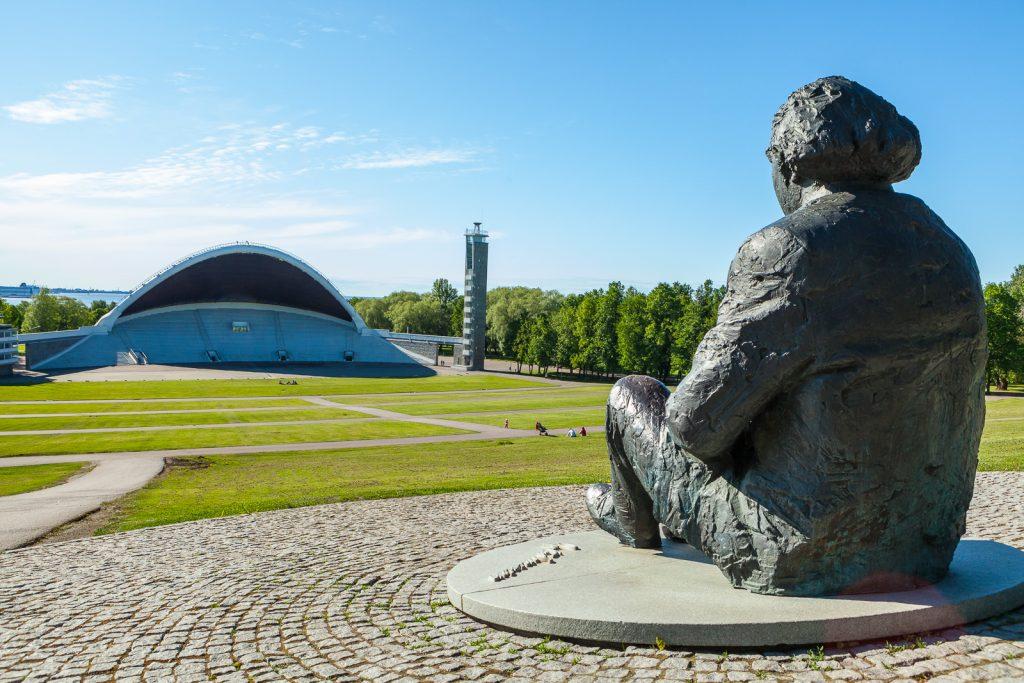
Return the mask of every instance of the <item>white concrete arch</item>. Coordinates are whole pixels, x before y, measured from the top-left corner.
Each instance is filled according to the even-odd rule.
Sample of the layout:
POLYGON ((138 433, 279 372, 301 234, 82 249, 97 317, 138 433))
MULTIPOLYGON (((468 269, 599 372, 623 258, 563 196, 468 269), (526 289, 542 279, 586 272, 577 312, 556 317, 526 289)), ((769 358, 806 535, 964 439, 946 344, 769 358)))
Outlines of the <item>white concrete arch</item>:
POLYGON ((95 327, 107 331, 111 330, 114 325, 137 300, 160 285, 172 276, 205 261, 232 254, 254 254, 267 256, 284 262, 308 275, 328 292, 341 305, 351 318, 353 324, 360 335, 372 333, 354 308, 334 285, 321 273, 299 257, 271 246, 245 242, 240 242, 212 247, 195 253, 177 261, 150 277, 132 291, 130 295, 97 322, 95 327))

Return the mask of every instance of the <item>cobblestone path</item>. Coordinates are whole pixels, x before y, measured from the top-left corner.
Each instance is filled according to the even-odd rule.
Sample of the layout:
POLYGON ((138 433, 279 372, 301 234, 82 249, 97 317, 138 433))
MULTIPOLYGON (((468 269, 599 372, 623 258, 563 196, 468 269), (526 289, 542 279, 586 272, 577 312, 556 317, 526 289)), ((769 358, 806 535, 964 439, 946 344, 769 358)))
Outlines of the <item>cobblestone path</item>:
MULTIPOLYGON (((887 643, 852 644, 771 652, 718 652, 660 651, 656 647, 600 648, 516 635, 481 625, 455 611, 446 601, 444 575, 457 561, 485 549, 545 535, 593 528, 581 506, 581 487, 484 492, 348 503, 202 521, 13 551, 0 555, 0 680, 70 680, 253 681, 306 680, 439 681, 747 680, 1024 679, 1024 610, 964 628, 887 643)), ((968 532, 1024 547, 1024 473, 981 473, 968 532)))

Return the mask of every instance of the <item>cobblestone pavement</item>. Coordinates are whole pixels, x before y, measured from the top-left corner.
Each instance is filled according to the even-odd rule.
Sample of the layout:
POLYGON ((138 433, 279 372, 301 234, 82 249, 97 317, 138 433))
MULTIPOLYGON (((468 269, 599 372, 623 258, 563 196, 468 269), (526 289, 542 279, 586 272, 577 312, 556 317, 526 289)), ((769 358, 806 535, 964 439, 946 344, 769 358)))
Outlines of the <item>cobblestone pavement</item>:
MULTIPOLYGON (((455 611, 445 600, 444 574, 459 560, 485 549, 545 535, 592 528, 581 506, 581 487, 471 493, 339 504, 203 521, 0 553, 0 680, 165 680, 169 681, 396 680, 699 680, 1024 679, 1024 609, 959 630, 915 636, 897 642, 843 645, 772 652, 721 652, 659 651, 656 647, 600 648, 516 635, 481 625, 455 611)), ((971 514, 969 533, 1024 546, 1024 473, 982 473, 971 514)))

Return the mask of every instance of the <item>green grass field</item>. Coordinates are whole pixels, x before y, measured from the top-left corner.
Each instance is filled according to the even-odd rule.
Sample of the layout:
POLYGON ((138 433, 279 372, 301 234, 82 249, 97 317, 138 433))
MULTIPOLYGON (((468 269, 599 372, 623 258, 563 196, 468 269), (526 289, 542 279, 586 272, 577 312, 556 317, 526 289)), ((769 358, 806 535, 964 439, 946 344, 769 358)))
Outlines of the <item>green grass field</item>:
POLYGON ((493 426, 502 426, 506 417, 510 420, 509 427, 515 429, 532 429, 538 420, 549 430, 566 430, 570 427, 591 426, 603 425, 605 421, 605 408, 538 410, 532 412, 516 413, 492 413, 488 414, 470 413, 450 417, 450 419, 477 424, 493 426))
POLYGON ((1024 398, 1006 398, 987 402, 986 407, 986 423, 979 452, 979 469, 985 471, 1024 471, 1024 398))
POLYGON ((69 454, 258 445, 291 443, 413 437, 465 433, 461 430, 413 423, 377 419, 348 423, 263 426, 255 424, 244 427, 193 429, 186 428, 162 431, 139 432, 76 433, 52 435, 0 436, 0 456, 69 454))
POLYGON ((70 463, 58 463, 9 467, 0 467, 0 496, 8 496, 32 491, 57 485, 72 476, 88 464, 84 462, 72 462, 70 463))
POLYGON ((284 385, 273 379, 180 380, 124 382, 46 382, 28 385, 0 385, 0 401, 74 400, 245 397, 256 396, 339 395, 406 392, 504 389, 549 386, 538 382, 510 377, 480 374, 476 375, 439 375, 417 378, 333 378, 299 377, 297 385, 284 385))
POLYGON ((610 385, 599 385, 594 387, 518 392, 505 392, 489 395, 471 395, 455 398, 445 396, 403 397, 399 399, 387 400, 381 397, 373 401, 361 401, 365 404, 410 415, 436 415, 502 411, 539 410, 569 408, 603 407, 607 401, 610 385))
POLYGON ((281 407, 311 407, 310 402, 297 398, 276 399, 270 398, 256 398, 254 399, 184 400, 93 402, 71 403, 40 403, 22 404, 7 402, 0 402, 0 415, 34 415, 80 413, 84 414, 99 413, 134 412, 168 410, 221 410, 281 407))
MULTIPOLYGON (((63 417, 0 418, 0 432, 34 430, 71 429, 86 429, 153 426, 179 426, 236 423, 255 423, 281 421, 319 420, 369 417, 365 414, 337 408, 319 407, 306 403, 307 408, 292 410, 229 411, 202 413, 152 413, 136 415, 103 415, 63 417)), ((4 437, 0 436, 0 444, 4 437)))
POLYGON ((588 483, 608 479, 608 466, 603 439, 538 438, 343 450, 308 453, 289 453, 242 456, 216 456, 201 459, 199 468, 174 468, 136 493, 126 496, 103 533, 197 519, 350 500, 488 489, 588 483))
MULTIPOLYGON (((114 506, 114 519, 102 530, 107 532, 201 518, 346 500, 498 488, 583 483, 609 478, 603 435, 571 440, 560 436, 569 427, 602 425, 610 384, 566 388, 501 376, 474 375, 405 379, 301 379, 298 385, 280 385, 274 380, 250 380, 78 383, 54 383, 23 387, 0 386, 0 414, 73 413, 69 416, 21 417, 0 419, 0 431, 165 425, 181 427, 164 431, 0 436, 0 456, 193 448, 408 437, 461 433, 457 430, 385 419, 362 419, 354 411, 317 406, 288 395, 333 395, 341 403, 378 407, 410 415, 441 415, 473 424, 500 426, 508 416, 512 427, 530 429, 538 419, 559 437, 462 442, 179 459, 165 474, 114 506), (116 402, 18 405, 2 402, 21 400, 86 400, 111 399, 116 402), (260 422, 339 419, 352 422, 267 426, 260 422), (245 427, 188 428, 192 425, 246 422, 245 427), (211 412, 159 414, 150 411, 210 408, 211 412), (112 415, 123 411, 144 412, 140 415, 112 415), (253 411, 254 406, 276 409, 253 411)), ((1024 399, 1008 398, 987 402, 987 420, 980 451, 980 470, 1024 470, 1024 399)), ((14 493, 49 486, 73 474, 81 464, 58 464, 0 469, 0 492, 14 493)))

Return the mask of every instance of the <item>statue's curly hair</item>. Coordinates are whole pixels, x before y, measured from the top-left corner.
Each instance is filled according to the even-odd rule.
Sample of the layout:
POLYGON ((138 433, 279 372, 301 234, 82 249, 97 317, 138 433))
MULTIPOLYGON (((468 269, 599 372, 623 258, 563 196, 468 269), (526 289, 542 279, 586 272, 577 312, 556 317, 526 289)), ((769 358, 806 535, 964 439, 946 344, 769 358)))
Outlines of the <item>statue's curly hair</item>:
POLYGON ((832 76, 816 80, 792 93, 773 118, 771 142, 766 153, 790 182, 798 183, 802 180, 825 182, 852 181, 894 183, 908 178, 921 159, 921 144, 918 129, 909 119, 899 114, 892 104, 859 83, 840 76, 832 76))

